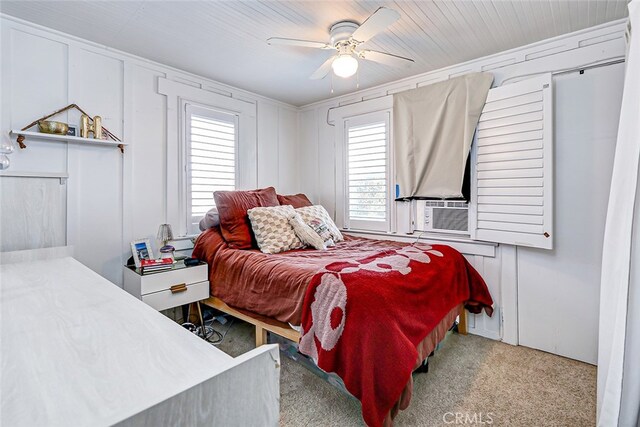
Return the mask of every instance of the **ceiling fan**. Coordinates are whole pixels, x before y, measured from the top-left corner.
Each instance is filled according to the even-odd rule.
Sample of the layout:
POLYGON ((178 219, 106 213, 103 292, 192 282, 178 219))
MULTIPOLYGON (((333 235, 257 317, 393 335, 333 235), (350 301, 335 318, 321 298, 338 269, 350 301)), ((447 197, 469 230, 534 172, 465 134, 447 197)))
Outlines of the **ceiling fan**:
POLYGON ((407 67, 414 63, 413 59, 374 50, 364 49, 362 45, 395 22, 401 17, 397 11, 384 7, 380 7, 360 25, 352 21, 340 21, 330 27, 330 43, 294 39, 271 37, 266 42, 271 45, 282 45, 334 50, 338 52, 326 61, 311 75, 309 79, 324 79, 332 69, 337 76, 345 78, 353 76, 357 71, 360 59, 371 61, 393 66, 407 67))

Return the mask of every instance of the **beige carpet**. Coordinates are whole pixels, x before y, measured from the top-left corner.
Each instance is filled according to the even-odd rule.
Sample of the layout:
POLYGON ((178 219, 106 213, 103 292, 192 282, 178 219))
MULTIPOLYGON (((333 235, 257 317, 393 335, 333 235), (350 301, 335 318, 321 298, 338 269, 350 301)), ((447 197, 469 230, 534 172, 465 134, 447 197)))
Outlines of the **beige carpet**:
MULTIPOLYGON (((444 426, 469 425, 554 426, 590 426, 595 424, 596 392, 596 367, 524 347, 516 347, 475 336, 461 336, 453 334, 447 338, 443 346, 430 361, 429 373, 415 375, 413 399, 408 409, 400 413, 395 422, 395 426, 444 426), (461 418, 455 423, 455 413, 460 413, 461 418)), ((286 357, 282 357, 281 386, 281 426, 363 426, 358 402, 343 395, 333 387, 306 369, 286 357)), ((253 328, 237 320, 219 348, 234 357, 251 349, 254 341, 253 328)))

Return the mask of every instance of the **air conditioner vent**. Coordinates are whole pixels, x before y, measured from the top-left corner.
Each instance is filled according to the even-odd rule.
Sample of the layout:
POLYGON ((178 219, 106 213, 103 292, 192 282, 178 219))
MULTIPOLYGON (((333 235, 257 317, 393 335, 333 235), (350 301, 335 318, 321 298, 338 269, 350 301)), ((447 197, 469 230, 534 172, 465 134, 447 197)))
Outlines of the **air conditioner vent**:
POLYGON ((416 222, 414 230, 433 232, 440 232, 460 234, 468 234, 468 203, 463 201, 417 200, 415 203, 416 222))
MULTIPOLYGON (((452 208, 437 208, 433 210, 433 230, 439 230, 464 231, 468 231, 468 209, 452 208)), ((467 206, 463 204, 463 207, 467 206)))

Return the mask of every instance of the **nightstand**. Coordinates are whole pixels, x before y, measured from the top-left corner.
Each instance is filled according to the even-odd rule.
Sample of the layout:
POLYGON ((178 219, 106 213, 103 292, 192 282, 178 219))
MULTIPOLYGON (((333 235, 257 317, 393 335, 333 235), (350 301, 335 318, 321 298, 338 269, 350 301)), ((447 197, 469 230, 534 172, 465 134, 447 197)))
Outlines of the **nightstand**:
POLYGON ((183 262, 179 260, 170 270, 142 275, 139 269, 125 266, 124 273, 124 289, 128 292, 152 307, 158 311, 203 300, 209 298, 208 264, 204 263, 194 266, 186 267, 183 262))

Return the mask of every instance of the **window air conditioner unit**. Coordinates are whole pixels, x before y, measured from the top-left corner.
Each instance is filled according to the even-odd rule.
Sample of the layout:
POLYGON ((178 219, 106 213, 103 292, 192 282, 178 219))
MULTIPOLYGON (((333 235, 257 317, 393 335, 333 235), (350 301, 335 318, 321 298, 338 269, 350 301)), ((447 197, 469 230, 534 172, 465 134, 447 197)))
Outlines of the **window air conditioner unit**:
POLYGON ((426 200, 418 200, 416 203, 416 231, 439 232, 443 232, 461 234, 468 234, 468 203, 465 201, 448 201, 426 200))

